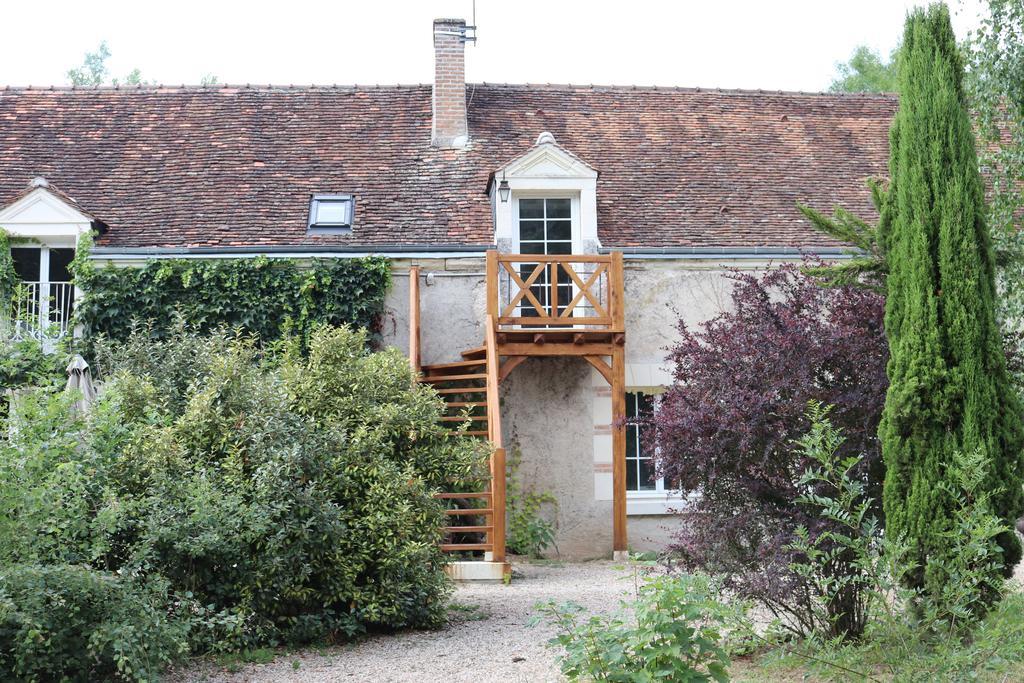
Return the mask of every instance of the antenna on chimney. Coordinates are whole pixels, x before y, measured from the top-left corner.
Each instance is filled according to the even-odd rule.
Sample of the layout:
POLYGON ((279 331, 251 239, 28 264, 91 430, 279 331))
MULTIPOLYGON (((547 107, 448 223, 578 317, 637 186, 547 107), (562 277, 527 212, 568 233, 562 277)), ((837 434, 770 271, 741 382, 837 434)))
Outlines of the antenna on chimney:
POLYGON ((463 42, 467 42, 471 41, 475 46, 477 40, 476 29, 477 31, 476 12, 476 0, 472 0, 472 25, 466 27, 467 31, 472 31, 472 36, 466 35, 463 42))

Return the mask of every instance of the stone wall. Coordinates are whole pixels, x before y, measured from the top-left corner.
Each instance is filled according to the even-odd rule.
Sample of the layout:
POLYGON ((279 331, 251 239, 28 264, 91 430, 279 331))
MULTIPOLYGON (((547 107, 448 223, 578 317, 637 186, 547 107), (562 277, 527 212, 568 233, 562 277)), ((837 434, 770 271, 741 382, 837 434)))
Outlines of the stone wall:
MULTIPOLYGON (((558 501, 556 552, 566 559, 609 557, 612 549, 611 441, 611 399, 605 380, 581 358, 532 358, 514 370, 501 387, 503 428, 507 447, 521 450, 520 476, 528 487, 553 493, 558 501)), ((728 304, 731 285, 725 269, 765 267, 764 263, 685 260, 627 260, 625 278, 627 387, 652 390, 672 380, 664 361, 668 347, 677 337, 676 326, 680 317, 692 326, 721 312, 728 304)), ((483 344, 485 305, 484 261, 473 259, 449 259, 420 263, 424 276, 433 273, 432 283, 421 282, 422 355, 424 364, 458 360, 461 350, 483 344)), ((668 542, 677 519, 661 511, 679 503, 646 499, 639 505, 631 498, 628 522, 629 545, 632 550, 659 550, 668 542), (639 514, 654 509, 661 514, 639 514)), ((405 351, 408 347, 408 263, 396 262, 394 287, 388 298, 388 311, 383 330, 385 341, 405 351)))

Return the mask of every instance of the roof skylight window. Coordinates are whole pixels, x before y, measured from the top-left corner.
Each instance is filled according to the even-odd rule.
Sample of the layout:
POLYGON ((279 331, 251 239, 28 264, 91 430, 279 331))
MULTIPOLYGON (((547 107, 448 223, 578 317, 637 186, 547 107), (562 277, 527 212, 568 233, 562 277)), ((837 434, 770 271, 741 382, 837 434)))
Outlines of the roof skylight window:
POLYGON ((311 198, 308 222, 308 231, 313 233, 326 234, 351 234, 354 214, 354 197, 350 194, 316 194, 311 198))

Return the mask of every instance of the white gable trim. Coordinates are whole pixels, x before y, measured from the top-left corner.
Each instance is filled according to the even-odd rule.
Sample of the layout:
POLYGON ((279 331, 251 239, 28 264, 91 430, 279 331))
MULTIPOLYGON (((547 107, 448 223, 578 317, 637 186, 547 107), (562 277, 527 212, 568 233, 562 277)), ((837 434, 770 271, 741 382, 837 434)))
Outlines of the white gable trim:
POLYGON ((90 231, 92 219, 44 187, 38 187, 0 211, 0 226, 10 237, 30 239, 55 247, 74 247, 79 236, 90 231))
POLYGON ((578 216, 574 215, 574 243, 582 245, 583 252, 595 252, 600 246, 597 234, 596 187, 598 172, 580 159, 557 145, 551 133, 542 133, 532 149, 495 171, 490 193, 494 214, 496 244, 514 247, 517 233, 513 208, 518 198, 530 196, 565 196, 574 199, 574 210, 578 210, 578 216), (509 184, 510 196, 507 202, 501 202, 497 189, 503 179, 509 184))

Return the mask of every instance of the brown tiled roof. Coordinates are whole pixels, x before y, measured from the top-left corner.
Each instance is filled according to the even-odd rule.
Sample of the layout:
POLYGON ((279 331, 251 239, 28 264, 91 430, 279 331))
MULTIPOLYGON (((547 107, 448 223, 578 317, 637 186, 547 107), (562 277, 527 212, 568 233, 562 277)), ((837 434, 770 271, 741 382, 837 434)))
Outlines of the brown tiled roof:
POLYGON ((734 246, 799 246, 831 244, 808 227, 793 205, 799 200, 825 210, 836 204, 868 216, 872 212, 865 179, 886 173, 888 126, 897 106, 894 96, 817 94, 610 87, 469 85, 470 149, 460 151, 431 149, 430 86, 348 87, 252 87, 113 89, 0 90, 0 206, 5 204, 37 176, 45 177, 109 227, 100 242, 108 246, 229 247, 340 245, 484 245, 493 242, 491 211, 485 188, 491 171, 529 149, 541 131, 551 131, 559 144, 598 169, 598 223, 603 245, 621 247, 734 246), (307 237, 306 220, 311 193, 355 193, 355 229, 351 236, 307 237))

